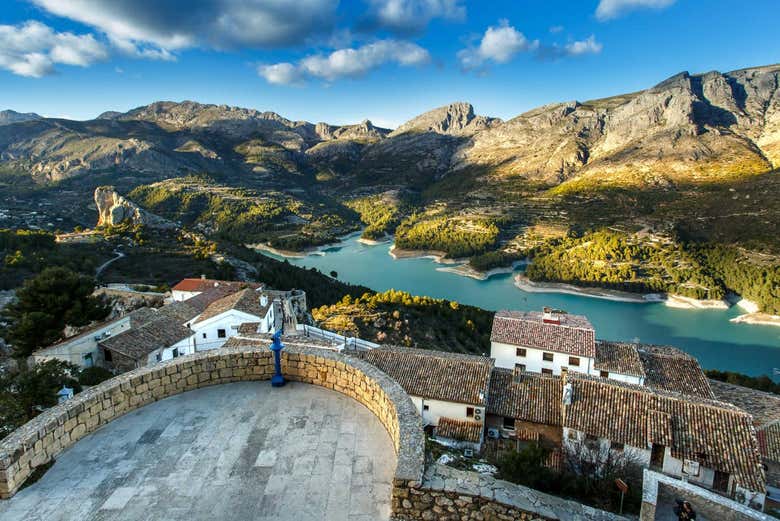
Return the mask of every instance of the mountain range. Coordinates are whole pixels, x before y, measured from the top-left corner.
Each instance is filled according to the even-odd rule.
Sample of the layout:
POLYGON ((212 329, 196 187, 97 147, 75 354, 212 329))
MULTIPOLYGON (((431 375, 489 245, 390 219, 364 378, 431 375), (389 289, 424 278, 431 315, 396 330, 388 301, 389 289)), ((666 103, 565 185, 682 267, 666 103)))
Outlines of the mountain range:
POLYGON ((458 102, 431 110, 391 130, 374 126, 369 120, 349 126, 293 121, 272 112, 191 102, 158 102, 123 113, 107 112, 90 121, 73 121, 5 111, 0 114, 0 195, 20 206, 32 200, 65 226, 95 223, 94 214, 85 211, 95 187, 109 184, 165 217, 219 232, 221 225, 211 197, 231 206, 229 229, 238 234, 236 219, 247 221, 247 240, 263 240, 304 234, 297 247, 324 241, 372 220, 359 201, 378 196, 386 210, 380 229, 391 234, 403 218, 455 220, 455 226, 467 227, 486 217, 498 225, 494 247, 520 241, 539 224, 588 227, 618 225, 665 230, 677 227, 699 240, 738 243, 776 253, 778 225, 775 171, 780 159, 780 64, 720 73, 678 74, 646 90, 585 102, 572 101, 542 106, 505 121, 476 113, 469 103, 458 102), (722 227, 724 218, 737 222, 722 227))

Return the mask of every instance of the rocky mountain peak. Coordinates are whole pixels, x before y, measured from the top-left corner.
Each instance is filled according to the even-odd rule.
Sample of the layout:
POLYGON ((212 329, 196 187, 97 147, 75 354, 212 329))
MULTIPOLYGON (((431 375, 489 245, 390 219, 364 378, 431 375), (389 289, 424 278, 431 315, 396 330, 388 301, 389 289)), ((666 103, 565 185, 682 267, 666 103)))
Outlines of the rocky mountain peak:
POLYGON ((476 115, 473 106, 465 102, 456 102, 435 109, 416 117, 397 128, 391 135, 398 135, 410 132, 430 132, 453 135, 469 134, 487 128, 495 119, 476 115))
POLYGON ((0 125, 5 125, 20 122, 41 119, 42 117, 35 113, 20 113, 13 110, 2 110, 0 113, 0 125))

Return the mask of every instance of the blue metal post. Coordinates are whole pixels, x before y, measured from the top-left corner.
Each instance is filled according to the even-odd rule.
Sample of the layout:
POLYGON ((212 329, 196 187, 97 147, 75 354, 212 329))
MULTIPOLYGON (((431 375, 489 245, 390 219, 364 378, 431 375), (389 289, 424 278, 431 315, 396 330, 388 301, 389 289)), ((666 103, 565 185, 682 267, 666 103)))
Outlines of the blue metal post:
POLYGON ((273 387, 279 387, 284 386, 286 382, 281 371, 281 363, 280 359, 281 351, 284 347, 281 341, 281 336, 283 332, 283 329, 279 329, 273 336, 273 342, 270 347, 274 355, 275 373, 272 378, 271 381, 273 387))

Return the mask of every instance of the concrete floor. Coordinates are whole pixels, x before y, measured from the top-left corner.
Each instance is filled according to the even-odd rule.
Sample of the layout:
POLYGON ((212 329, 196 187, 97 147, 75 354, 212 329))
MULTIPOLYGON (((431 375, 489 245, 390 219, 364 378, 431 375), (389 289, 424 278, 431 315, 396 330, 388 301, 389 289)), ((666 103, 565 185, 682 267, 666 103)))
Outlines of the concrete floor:
POLYGON ((40 481, 0 504, 0 517, 3 521, 66 520, 256 520, 319 520, 370 521, 389 519, 390 498, 395 459, 392 443, 384 428, 368 409, 347 397, 319 387, 290 382, 282 389, 273 389, 268 382, 244 382, 201 389, 162 400, 113 421, 65 451, 40 481))

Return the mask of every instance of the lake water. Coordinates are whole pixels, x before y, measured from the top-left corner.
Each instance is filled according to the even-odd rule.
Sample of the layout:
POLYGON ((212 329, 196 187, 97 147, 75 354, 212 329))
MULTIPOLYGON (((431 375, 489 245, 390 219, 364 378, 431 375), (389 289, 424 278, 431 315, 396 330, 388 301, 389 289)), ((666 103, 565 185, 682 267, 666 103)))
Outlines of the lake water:
POLYGON ((690 310, 669 308, 662 303, 639 303, 619 302, 573 295, 548 293, 527 293, 514 286, 511 274, 496 275, 484 281, 436 270, 443 266, 428 258, 393 259, 389 254, 390 243, 373 246, 360 244, 356 233, 340 244, 303 258, 288 258, 293 265, 317 268, 325 274, 336 271, 340 280, 369 287, 380 292, 392 288, 416 294, 448 299, 488 309, 540 310, 546 305, 587 316, 596 329, 597 337, 602 339, 635 341, 676 346, 696 356, 704 368, 727 370, 753 375, 772 374, 774 368, 780 368, 780 327, 730 323, 729 319, 743 313, 737 306, 727 310, 690 310))

